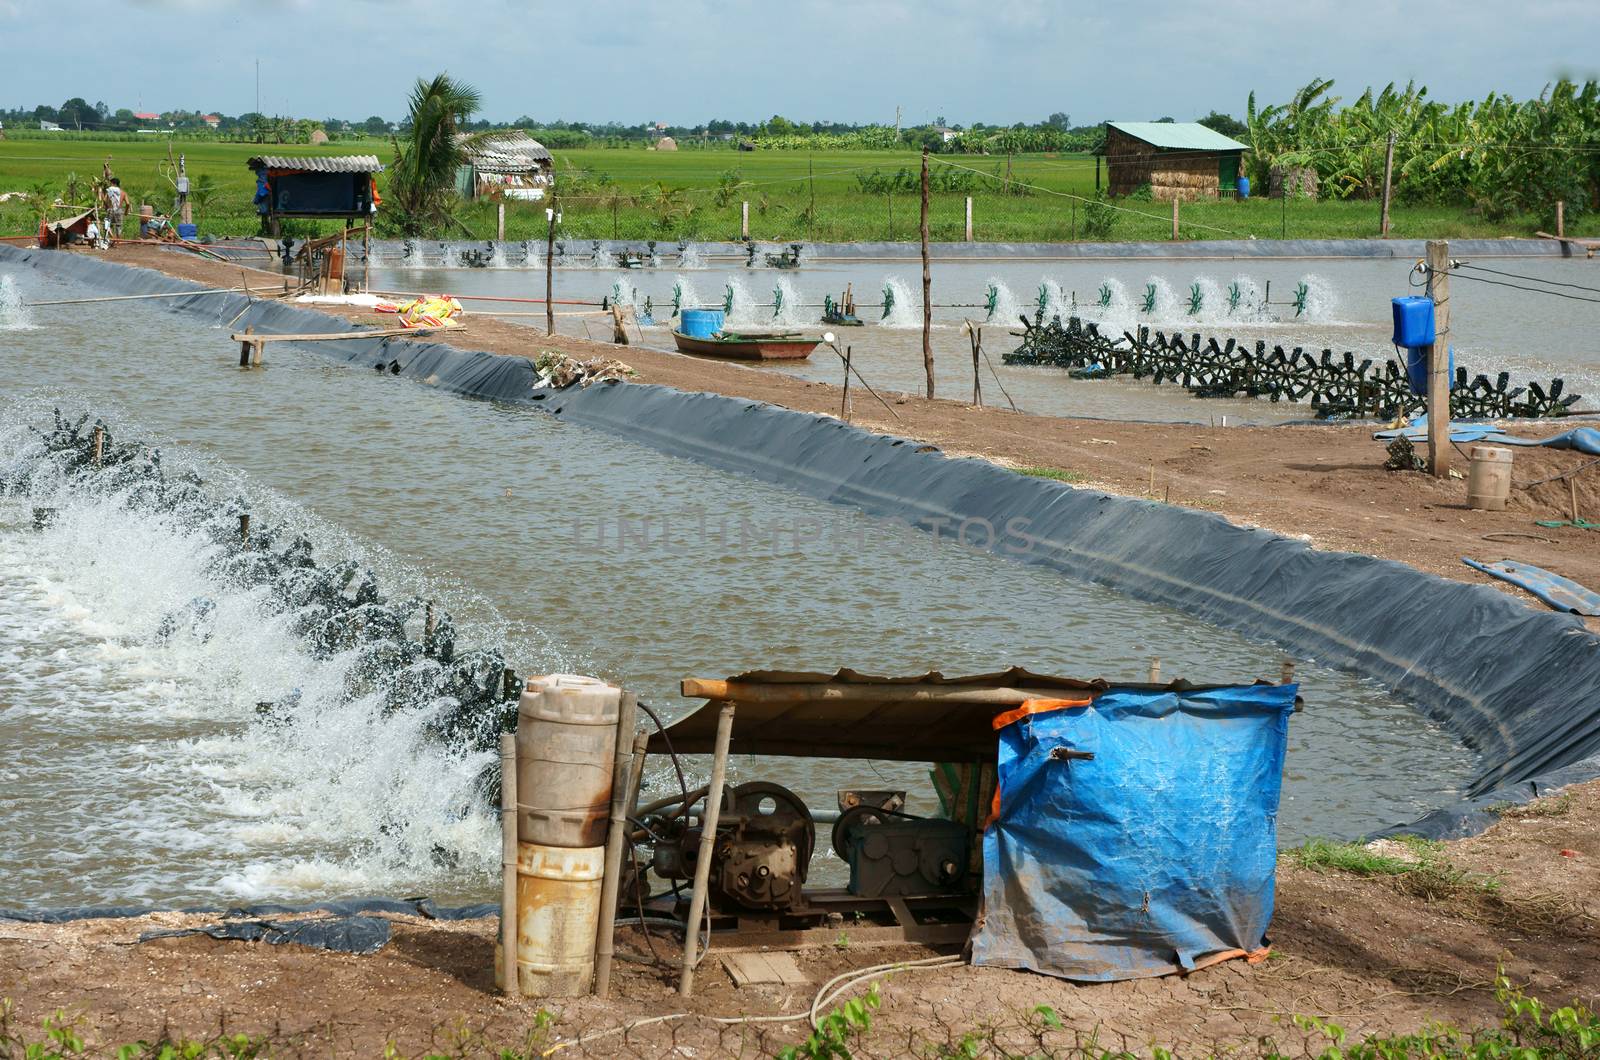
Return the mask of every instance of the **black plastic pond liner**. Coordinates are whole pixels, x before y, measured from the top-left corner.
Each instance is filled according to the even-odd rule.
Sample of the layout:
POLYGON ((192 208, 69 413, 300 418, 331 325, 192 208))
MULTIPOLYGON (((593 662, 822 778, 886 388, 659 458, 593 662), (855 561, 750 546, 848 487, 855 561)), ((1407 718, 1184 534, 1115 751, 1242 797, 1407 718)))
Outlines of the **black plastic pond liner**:
MULTIPOLYGON (((1016 473, 979 459, 948 459, 930 446, 864 431, 831 418, 742 399, 641 384, 613 383, 534 393, 531 360, 463 350, 432 342, 351 341, 312 347, 354 365, 400 363, 400 374, 454 393, 524 403, 654 448, 932 531, 1162 604, 1327 664, 1353 670, 1390 686, 1483 756, 1484 770, 1463 795, 1399 830, 1437 837, 1470 834, 1493 822, 1489 806, 1526 801, 1554 787, 1600 776, 1600 641, 1575 617, 1532 608, 1492 588, 1447 580, 1386 559, 1320 550, 1273 532, 1237 526, 1212 513, 1087 490, 1016 473)), ((0 247, 0 263, 24 264, 123 293, 203 290, 199 285, 74 254, 0 247)), ((354 326, 324 314, 274 302, 254 305, 237 324, 278 333, 338 330, 354 326)), ((156 304, 217 319, 219 301, 229 302, 223 321, 245 308, 243 295, 164 299, 156 304)), ((219 343, 217 368, 230 363, 232 345, 219 343)), ((530 356, 539 350, 539 336, 529 333, 530 356)))
MULTIPOLYGON (((390 921, 374 914, 383 913, 408 915, 444 921, 499 917, 498 904, 484 904, 461 907, 438 907, 428 898, 404 899, 377 898, 340 900, 299 904, 267 903, 229 908, 219 914, 221 922, 193 928, 149 931, 140 934, 139 942, 204 935, 215 939, 301 945, 320 949, 358 954, 372 954, 390 941, 390 921), (267 918, 308 912, 327 915, 291 920, 267 918)), ((45 910, 16 910, 0 908, 0 920, 55 924, 86 919, 121 919, 139 917, 166 910, 128 906, 87 906, 45 910)), ((207 908, 186 908, 177 911, 200 914, 217 912, 207 908)))

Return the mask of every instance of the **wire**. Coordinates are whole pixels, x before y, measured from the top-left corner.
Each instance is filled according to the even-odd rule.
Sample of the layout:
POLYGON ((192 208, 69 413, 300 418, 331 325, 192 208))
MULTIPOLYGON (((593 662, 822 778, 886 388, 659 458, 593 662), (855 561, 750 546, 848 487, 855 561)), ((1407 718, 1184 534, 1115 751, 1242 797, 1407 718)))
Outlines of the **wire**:
POLYGON ((638 701, 637 706, 642 709, 655 725, 659 734, 662 738, 674 767, 678 778, 683 799, 679 812, 686 816, 688 811, 689 795, 684 771, 663 723, 655 711, 642 701, 638 701))
POLYGON ((1458 273, 1458 278, 1534 293, 1538 293, 1571 300, 1600 304, 1600 298, 1588 297, 1540 288, 1516 284, 1469 275, 1462 275, 1458 273))
POLYGON ((1600 294, 1600 288, 1506 272, 1472 264, 1467 262, 1455 262, 1454 268, 1485 272, 1506 277, 1585 291, 1600 294))

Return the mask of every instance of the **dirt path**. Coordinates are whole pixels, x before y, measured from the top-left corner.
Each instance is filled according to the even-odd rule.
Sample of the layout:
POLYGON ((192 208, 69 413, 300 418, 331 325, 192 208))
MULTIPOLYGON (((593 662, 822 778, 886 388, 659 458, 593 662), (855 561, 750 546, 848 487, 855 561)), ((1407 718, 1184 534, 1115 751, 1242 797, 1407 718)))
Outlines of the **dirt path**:
MULTIPOLYGON (((894 415, 856 388, 853 421, 868 429, 912 437, 955 455, 976 455, 1018 467, 1059 469, 1109 491, 1212 510, 1237 523, 1257 525, 1308 540, 1319 548, 1357 552, 1393 559, 1454 579, 1489 584, 1542 608, 1531 597, 1462 565, 1461 557, 1530 562, 1600 590, 1600 531, 1536 527, 1533 520, 1567 518, 1571 504, 1566 480, 1514 490, 1509 510, 1496 513, 1468 509, 1465 480, 1384 471, 1385 451, 1368 426, 1226 428, 1047 417, 899 394, 890 395, 894 415)), ((764 401, 794 409, 838 415, 841 388, 742 365, 635 347, 624 348, 561 336, 547 337, 538 330, 475 315, 466 334, 443 337, 465 347, 524 357, 554 348, 580 358, 619 356, 638 372, 639 381, 764 401)), ((106 258, 220 286, 280 287, 283 277, 149 247, 121 247, 106 258)), ((1515 483, 1529 483, 1576 468, 1594 459, 1563 450, 1517 449, 1513 474, 1515 483)), ((1600 522, 1600 465, 1575 475, 1580 515, 1600 522)), ((1516 434, 1533 437, 1556 433, 1580 422, 1568 420, 1513 428, 1516 434)), ((323 308, 325 312, 368 323, 374 314, 323 308)), ((1464 475, 1467 459, 1459 453, 1453 463, 1464 475)))
MULTIPOLYGON (((1261 1036, 1298 1044, 1294 1015, 1328 1018, 1355 1033, 1414 1031, 1437 1019, 1469 1027, 1492 1027, 1503 1012, 1492 990, 1498 966, 1531 994, 1553 1004, 1600 1002, 1600 938, 1591 903, 1600 881, 1600 841, 1592 825, 1600 808, 1600 782, 1547 801, 1544 814, 1504 820, 1482 836, 1441 846, 1439 857, 1468 876, 1454 888, 1425 899, 1407 882, 1281 865, 1271 958, 1255 966, 1235 961, 1184 977, 1084 987, 1032 974, 961 966, 893 975, 881 986, 883 1005, 857 1056, 927 1055, 987 1026, 1012 1046, 1063 1045, 1096 1032, 1105 1046, 1249 1044, 1261 1036), (1064 1026, 1050 1029, 1034 1010, 1049 1005, 1064 1026)), ((214 917, 160 914, 144 918, 36 925, 0 921, 0 995, 17 1005, 15 1025, 36 1034, 41 1019, 60 1008, 75 1012, 83 1036, 101 1045, 154 1037, 162 1031, 203 1038, 219 1031, 270 1036, 283 1054, 378 1055, 390 1041, 404 1054, 477 1055, 486 1043, 547 1048, 653 1016, 684 1012, 724 1016, 804 1012, 823 981, 852 968, 929 956, 929 950, 831 949, 802 953, 805 987, 735 989, 713 953, 699 976, 701 991, 688 1006, 675 995, 672 970, 621 962, 612 1000, 510 1001, 495 993, 492 978, 494 919, 451 923, 396 917, 392 942, 371 957, 196 937, 139 943, 143 932, 216 921, 214 917), (554 1021, 539 1030, 541 1007, 554 1021)), ((803 1022, 729 1026, 693 1018, 658 1023, 564 1047, 562 1055, 639 1056, 766 1056, 805 1037, 803 1022)), ((642 940, 626 932, 620 948, 644 955, 642 940)))

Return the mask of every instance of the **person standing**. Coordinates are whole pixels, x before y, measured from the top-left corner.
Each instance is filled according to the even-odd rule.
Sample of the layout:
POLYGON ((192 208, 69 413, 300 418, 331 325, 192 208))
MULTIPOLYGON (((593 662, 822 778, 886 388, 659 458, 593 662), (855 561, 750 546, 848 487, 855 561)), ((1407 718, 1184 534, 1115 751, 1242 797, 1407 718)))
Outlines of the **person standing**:
POLYGON ((128 196, 121 187, 119 178, 112 177, 105 190, 108 220, 107 233, 108 238, 120 238, 128 201, 128 196))

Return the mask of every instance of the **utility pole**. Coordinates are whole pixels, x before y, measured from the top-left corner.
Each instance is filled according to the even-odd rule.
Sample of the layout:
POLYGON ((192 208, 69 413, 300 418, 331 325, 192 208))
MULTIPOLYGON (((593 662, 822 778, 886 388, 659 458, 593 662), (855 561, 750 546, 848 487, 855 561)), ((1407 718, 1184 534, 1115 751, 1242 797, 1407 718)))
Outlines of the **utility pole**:
POLYGON ((1388 238, 1390 232, 1390 209, 1393 165, 1394 153, 1396 141, 1396 133, 1391 130, 1387 137, 1385 163, 1381 205, 1380 237, 1388 238))
POLYGON ((255 100, 255 113, 259 117, 261 113, 260 86, 260 63, 259 58, 255 58, 255 79, 256 83, 255 100))
POLYGON ((1449 279, 1450 264, 1448 240, 1429 240, 1426 245, 1427 277, 1427 292, 1434 302, 1435 336, 1430 353, 1427 398, 1428 471, 1436 478, 1446 478, 1449 472, 1450 394, 1449 361, 1450 330, 1449 279))
POLYGON ((929 248, 929 167, 928 148, 923 146, 921 162, 921 215, 920 226, 922 269, 922 295, 923 311, 922 348, 926 377, 926 396, 931 400, 935 395, 934 363, 931 347, 931 278, 929 248))

